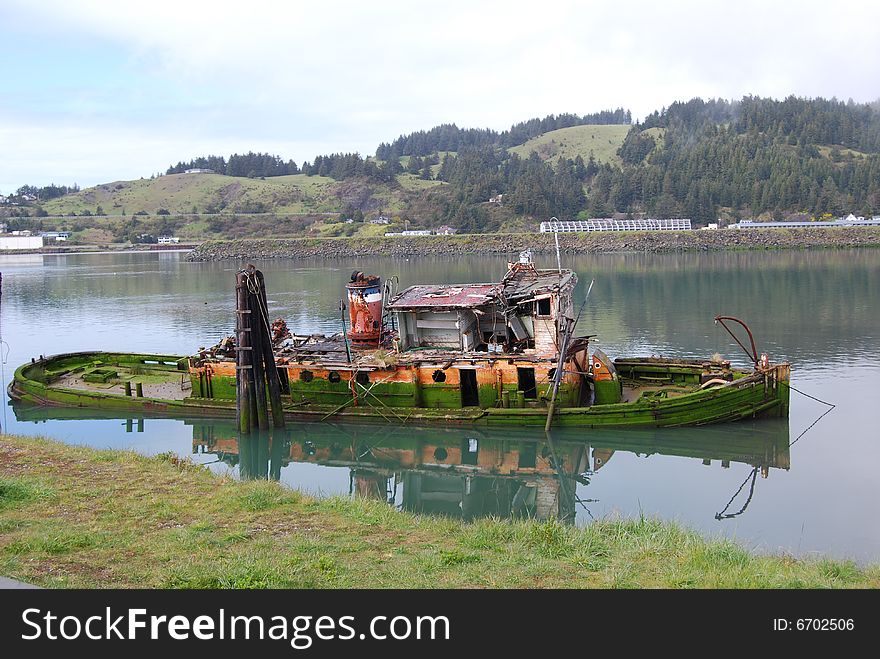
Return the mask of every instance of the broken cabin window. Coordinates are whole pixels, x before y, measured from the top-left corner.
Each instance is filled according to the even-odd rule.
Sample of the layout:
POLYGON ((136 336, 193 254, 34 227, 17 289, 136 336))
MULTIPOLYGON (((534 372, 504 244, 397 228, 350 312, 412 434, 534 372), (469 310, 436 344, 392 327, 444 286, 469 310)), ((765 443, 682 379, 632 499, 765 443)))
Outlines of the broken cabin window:
POLYGON ((546 297, 548 298, 543 298, 536 301, 536 315, 540 317, 551 317, 551 297, 546 297))

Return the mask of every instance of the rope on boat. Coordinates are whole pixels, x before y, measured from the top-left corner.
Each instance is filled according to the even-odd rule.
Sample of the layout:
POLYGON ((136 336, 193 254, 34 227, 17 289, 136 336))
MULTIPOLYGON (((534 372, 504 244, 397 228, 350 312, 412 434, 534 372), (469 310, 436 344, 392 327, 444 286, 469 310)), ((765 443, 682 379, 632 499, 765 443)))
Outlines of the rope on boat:
POLYGON ((758 467, 754 467, 751 472, 746 478, 721 512, 715 513, 715 519, 718 520, 735 518, 745 512, 753 497, 758 467), (728 509, 750 479, 751 479, 751 484, 748 497, 741 509, 735 513, 730 514, 726 513, 728 509))
MULTIPOLYGON (((734 518, 740 515, 745 511, 753 497, 758 469, 757 465, 746 478, 733 496, 721 512, 715 514, 715 519, 718 520, 734 518), (725 513, 750 479, 751 483, 748 498, 742 507, 738 512, 730 514, 725 513)), ((803 431, 794 440, 789 443, 789 447, 798 441, 822 419, 826 415, 836 408, 835 404, 823 400, 799 390, 794 387, 789 385, 790 389, 810 399, 828 406, 828 408, 803 431)))
POLYGON ((789 446, 791 446, 798 441, 822 419, 826 415, 836 408, 836 404, 825 401, 801 391, 790 385, 789 386, 790 389, 810 399, 828 406, 828 409, 824 412, 814 421, 794 440, 790 442, 789 446))
POLYGON ((585 500, 580 498, 579 496, 575 495, 575 499, 577 503, 581 505, 581 506, 587 513, 591 520, 595 521, 595 518, 590 510, 585 503, 592 502, 598 502, 598 499, 587 499, 585 500))

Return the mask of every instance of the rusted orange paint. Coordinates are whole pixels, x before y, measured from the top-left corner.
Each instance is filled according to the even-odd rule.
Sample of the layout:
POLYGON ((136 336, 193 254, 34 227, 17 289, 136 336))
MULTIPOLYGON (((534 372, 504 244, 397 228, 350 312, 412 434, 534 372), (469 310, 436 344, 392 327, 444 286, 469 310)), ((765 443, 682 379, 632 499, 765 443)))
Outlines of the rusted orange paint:
POLYGON ((609 381, 613 380, 613 375, 609 368, 610 367, 595 355, 592 358, 592 369, 594 381, 609 381))

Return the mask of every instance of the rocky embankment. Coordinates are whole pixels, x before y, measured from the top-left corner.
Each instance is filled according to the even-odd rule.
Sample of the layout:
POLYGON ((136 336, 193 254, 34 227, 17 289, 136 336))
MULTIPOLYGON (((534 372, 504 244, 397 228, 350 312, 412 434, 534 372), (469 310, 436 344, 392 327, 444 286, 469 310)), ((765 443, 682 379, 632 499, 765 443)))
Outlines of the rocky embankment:
MULTIPOLYGON (((553 234, 530 233, 526 234, 506 234, 357 238, 248 239, 205 242, 187 255, 188 260, 205 261, 227 259, 250 260, 273 258, 330 258, 364 256, 390 256, 395 257, 446 256, 468 254, 515 254, 528 248, 537 253, 555 251, 553 234)), ((568 253, 707 251, 726 250, 880 247, 880 229, 872 227, 851 227, 820 229, 764 229, 673 232, 640 232, 559 234, 560 249, 568 253)))

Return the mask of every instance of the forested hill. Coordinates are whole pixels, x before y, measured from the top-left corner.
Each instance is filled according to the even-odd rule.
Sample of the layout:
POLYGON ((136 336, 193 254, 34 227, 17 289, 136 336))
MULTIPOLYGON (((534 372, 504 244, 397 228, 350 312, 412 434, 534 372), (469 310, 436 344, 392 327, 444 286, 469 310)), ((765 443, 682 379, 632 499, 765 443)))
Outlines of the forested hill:
MULTIPOLYGON (((630 124, 631 113, 621 109, 583 116, 563 114, 522 122, 502 132, 445 125, 403 136, 378 147, 375 160, 354 154, 319 155, 312 163, 302 163, 302 174, 327 176, 339 180, 362 177, 392 184, 403 173, 447 184, 425 188, 418 198, 405 202, 413 220, 431 226, 450 224, 464 231, 490 231, 525 218, 605 217, 615 213, 645 214, 658 217, 687 217, 702 225, 722 215, 730 218, 842 215, 852 212, 866 216, 880 213, 880 111, 870 105, 822 99, 746 97, 738 101, 696 99, 675 103, 631 126, 621 142, 602 130, 609 124, 630 124), (489 198, 504 194, 502 204, 487 205, 489 198), (595 150, 600 141, 607 154, 595 150)), ((269 170, 285 165, 276 158, 269 170)))
POLYGON ((747 97, 738 102, 692 100, 651 115, 631 129, 619 152, 624 165, 620 168, 603 167, 591 182, 590 212, 646 210, 659 216, 681 215, 705 222, 726 210, 739 217, 769 213, 779 216, 799 212, 811 215, 856 213, 866 215, 880 214, 880 112, 873 106, 818 99, 808 100, 791 97, 783 101, 747 97), (662 141, 649 134, 657 129, 664 130, 662 141))
POLYGON ((581 116, 573 114, 550 115, 542 119, 533 119, 513 125, 510 129, 500 133, 487 129, 462 129, 453 124, 447 124, 435 127, 427 131, 421 131, 399 137, 390 144, 383 143, 377 148, 376 157, 382 160, 404 156, 428 156, 435 152, 457 151, 467 147, 499 146, 507 148, 523 144, 530 139, 549 132, 569 127, 587 125, 630 124, 632 119, 630 111, 619 108, 612 111, 605 111, 581 116))
MULTIPOLYGON (((80 191, 59 186, 42 189, 21 188, 12 214, 101 214, 102 207, 113 214, 162 212, 173 214, 224 213, 330 214, 369 219, 383 214, 411 229, 450 225, 462 232, 535 229, 536 222, 555 216, 562 219, 612 216, 616 213, 656 217, 687 217, 699 226, 717 219, 776 218, 880 214, 880 106, 822 99, 746 97, 738 101, 696 99, 675 103, 633 124, 629 111, 618 109, 587 115, 562 114, 521 122, 504 131, 460 128, 451 124, 409 134, 379 145, 375 156, 346 153, 320 155, 302 165, 266 153, 250 153, 228 157, 207 156, 176 164, 155 181, 121 182, 80 191), (212 169, 216 174, 178 174, 191 168, 212 169)), ((324 232, 319 218, 313 226, 305 217, 298 221, 306 233, 324 232)))

